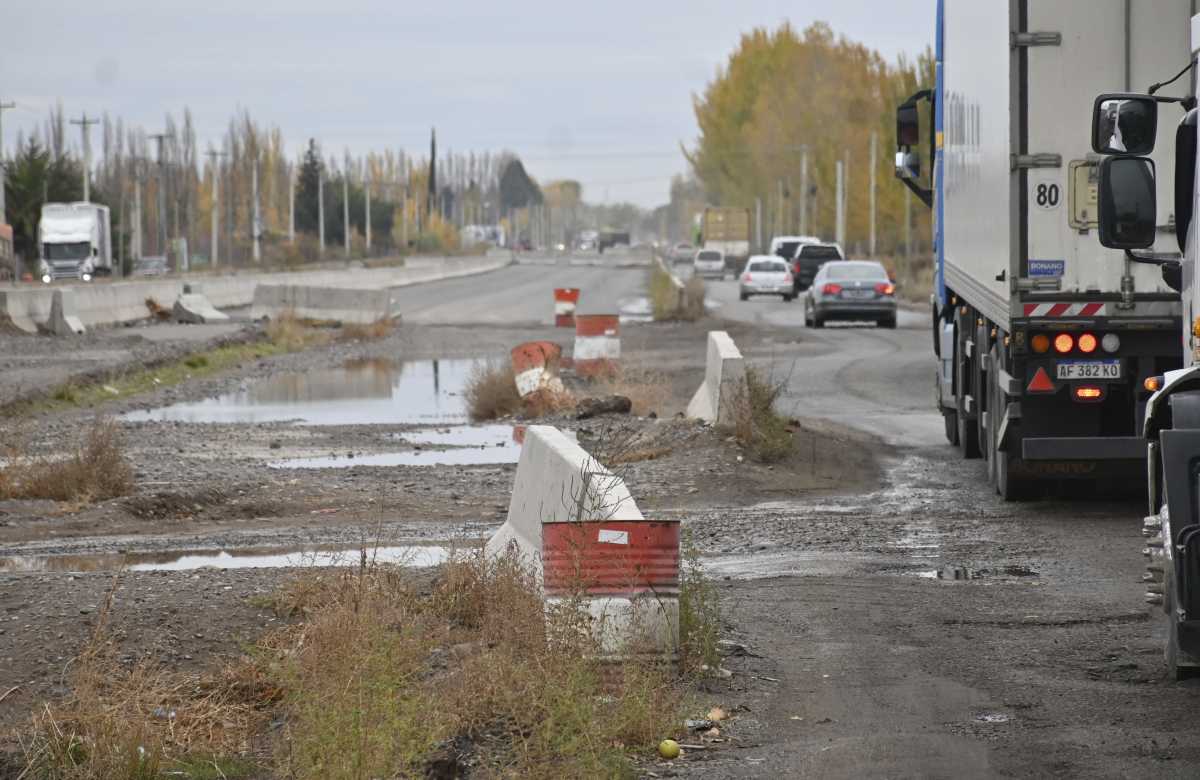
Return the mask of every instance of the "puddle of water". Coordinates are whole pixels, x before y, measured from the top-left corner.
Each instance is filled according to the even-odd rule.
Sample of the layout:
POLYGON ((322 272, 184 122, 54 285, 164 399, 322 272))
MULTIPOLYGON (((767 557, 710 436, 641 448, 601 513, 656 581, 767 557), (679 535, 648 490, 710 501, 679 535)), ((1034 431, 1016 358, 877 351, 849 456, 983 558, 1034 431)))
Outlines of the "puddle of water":
POLYGON ((955 580, 960 581, 981 579, 987 577, 1037 577, 1039 573, 1027 566, 1015 565, 1009 565, 993 569, 975 569, 964 566, 945 566, 937 569, 921 570, 904 573, 927 579, 948 580, 955 580))
MULTIPOLYGON (((85 572, 108 571, 126 568, 132 571, 180 571, 204 568, 229 569, 359 565, 360 549, 314 547, 302 550, 261 548, 208 551, 174 551, 77 555, 21 556, 0 557, 0 572, 85 572)), ((448 561, 452 549, 444 546, 410 545, 382 547, 367 550, 369 560, 415 567, 429 567, 448 561)))
POLYGON ((653 322, 653 316, 652 307, 648 297, 639 297, 635 298, 623 299, 618 302, 619 318, 620 323, 645 322, 653 322))
POLYGON ((253 383, 237 391, 197 402, 177 404, 157 409, 133 411, 122 416, 125 421, 177 421, 195 423, 257 423, 292 421, 312 425, 439 424, 467 422, 467 415, 462 393, 471 371, 480 361, 457 359, 394 362, 386 360, 357 361, 339 369, 273 376, 253 383))

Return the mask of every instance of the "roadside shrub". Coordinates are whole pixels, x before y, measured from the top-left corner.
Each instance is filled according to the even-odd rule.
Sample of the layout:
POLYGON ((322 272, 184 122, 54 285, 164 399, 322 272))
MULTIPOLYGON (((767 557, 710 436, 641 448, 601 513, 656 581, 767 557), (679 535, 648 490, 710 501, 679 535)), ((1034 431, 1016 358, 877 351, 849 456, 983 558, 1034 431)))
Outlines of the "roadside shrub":
POLYGON ((705 573, 701 564, 700 553, 694 542, 690 529, 685 529, 681 542, 681 558, 679 607, 680 611, 680 657, 681 667, 686 673, 699 673, 704 664, 714 669, 720 662, 717 644, 720 634, 720 615, 718 593, 714 583, 705 573))
POLYGON ((472 368, 464 390, 469 415, 473 421, 491 420, 514 414, 521 409, 521 399, 518 393, 511 365, 506 362, 478 364, 472 368))
POLYGON ((382 339, 390 335, 394 331, 395 321, 390 319, 381 319, 369 324, 346 324, 341 327, 337 335, 337 341, 365 341, 382 339))
POLYGON ((274 345, 286 351, 296 351, 311 345, 323 343, 329 340, 329 334, 318 330, 296 316, 293 310, 286 310, 277 317, 270 319, 266 328, 267 337, 274 345))
POLYGON ((98 418, 84 435, 83 440, 74 452, 61 459, 44 456, 29 456, 23 443, 9 443, 5 455, 6 464, 0 471, 0 497, 18 499, 46 499, 60 501, 95 501, 128 495, 134 487, 133 470, 124 456, 121 430, 114 421, 98 418))
POLYGON ((702 279, 694 276, 688 279, 681 288, 676 285, 671 274, 656 262, 651 266, 648 287, 648 293, 652 315, 655 321, 666 321, 675 320, 694 321, 703 317, 705 313, 705 285, 702 279))
POLYGON ((775 409, 775 403, 786 387, 786 382, 763 376, 755 368, 747 367, 744 388, 734 399, 734 432, 738 441, 755 460, 766 463, 779 461, 791 454, 794 448, 794 438, 787 419, 780 415, 775 409))

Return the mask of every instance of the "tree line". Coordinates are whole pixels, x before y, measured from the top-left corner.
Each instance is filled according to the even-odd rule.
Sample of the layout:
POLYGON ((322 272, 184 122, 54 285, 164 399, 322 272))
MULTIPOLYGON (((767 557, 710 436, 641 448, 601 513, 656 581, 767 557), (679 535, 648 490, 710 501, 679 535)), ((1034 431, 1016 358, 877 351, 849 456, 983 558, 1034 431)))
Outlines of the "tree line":
POLYGON ((870 146, 875 137, 876 249, 881 255, 904 252, 907 225, 915 252, 929 251, 931 219, 928 210, 914 198, 906 202, 906 189, 893 179, 895 107, 919 88, 933 84, 933 58, 928 49, 913 62, 903 57, 890 64, 876 51, 838 36, 825 23, 814 23, 799 33, 787 23, 772 31, 760 28, 746 34, 714 80, 693 101, 699 132, 695 145, 685 151, 691 166, 690 175, 672 184, 672 201, 662 219, 670 218, 678 238, 689 238, 690 213, 704 204, 761 208, 764 235, 806 232, 832 240, 836 229, 836 162, 843 161, 846 179, 846 243, 859 256, 867 251, 870 231, 870 146), (806 179, 807 193, 800 191, 806 179))

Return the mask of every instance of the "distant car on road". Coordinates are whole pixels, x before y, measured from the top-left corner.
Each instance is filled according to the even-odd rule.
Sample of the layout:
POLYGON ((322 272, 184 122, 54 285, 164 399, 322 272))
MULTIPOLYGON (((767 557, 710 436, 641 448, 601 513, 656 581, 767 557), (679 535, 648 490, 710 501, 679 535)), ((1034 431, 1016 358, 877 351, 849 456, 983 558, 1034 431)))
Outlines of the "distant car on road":
POLYGON ((797 245, 791 260, 791 269, 797 294, 808 289, 821 266, 828 262, 844 260, 844 254, 840 246, 834 243, 802 243, 797 245))
POLYGON ((780 235, 772 238, 769 248, 768 253, 779 257, 788 262, 792 261, 799 246, 812 243, 821 243, 821 239, 814 236, 790 235, 780 235))
POLYGON ((695 255, 693 266, 694 275, 704 278, 712 278, 723 279, 725 274, 725 257, 721 251, 712 249, 700 249, 695 255))
POLYGON ((751 295, 780 295, 784 301, 794 300, 793 279, 786 262, 775 255, 755 255, 750 257, 740 277, 739 286, 740 300, 748 300, 751 295))
POLYGON ((897 308, 894 286, 882 264, 874 261, 830 261, 821 266, 805 296, 804 311, 806 326, 821 328, 828 320, 873 320, 882 328, 896 328, 897 308))
POLYGON ((670 259, 675 263, 692 261, 696 250, 694 246, 686 242, 681 242, 673 245, 670 250, 669 255, 670 259))

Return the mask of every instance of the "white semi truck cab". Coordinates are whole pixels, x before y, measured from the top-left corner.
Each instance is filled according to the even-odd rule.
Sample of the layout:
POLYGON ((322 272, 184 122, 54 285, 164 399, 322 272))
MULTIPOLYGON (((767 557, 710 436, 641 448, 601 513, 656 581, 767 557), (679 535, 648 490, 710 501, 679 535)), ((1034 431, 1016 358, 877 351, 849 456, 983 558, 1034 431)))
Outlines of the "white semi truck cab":
POLYGON ((1126 262, 1158 267, 1163 279, 1181 292, 1182 326, 1178 334, 1183 367, 1145 378, 1144 389, 1151 394, 1146 404, 1143 434, 1147 442, 1148 514, 1143 521, 1147 567, 1144 576, 1147 602, 1161 607, 1168 622, 1164 652, 1169 672, 1177 679, 1200 674, 1200 281, 1195 277, 1200 251, 1194 217, 1200 198, 1197 188, 1197 124, 1196 58, 1200 50, 1200 15, 1192 18, 1190 53, 1181 47, 1172 50, 1179 73, 1165 72, 1145 94, 1111 93, 1096 97, 1092 109, 1091 146, 1101 160, 1098 169, 1097 206, 1100 242, 1106 247, 1123 251, 1126 262), (1157 231, 1154 216, 1165 200, 1175 216, 1171 238, 1182 254, 1153 251, 1157 231), (1168 145, 1176 158, 1172 171, 1156 168, 1152 153, 1168 145), (1174 186, 1166 198, 1160 197, 1162 179, 1173 176, 1174 186), (1167 93, 1185 92, 1186 98, 1158 95, 1159 88, 1181 83, 1167 93))
POLYGON ((42 282, 49 283, 58 279, 73 279, 89 281, 99 276, 112 275, 111 221, 109 207, 89 202, 71 203, 47 203, 43 205, 38 228, 39 276, 42 282))

